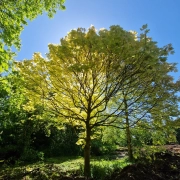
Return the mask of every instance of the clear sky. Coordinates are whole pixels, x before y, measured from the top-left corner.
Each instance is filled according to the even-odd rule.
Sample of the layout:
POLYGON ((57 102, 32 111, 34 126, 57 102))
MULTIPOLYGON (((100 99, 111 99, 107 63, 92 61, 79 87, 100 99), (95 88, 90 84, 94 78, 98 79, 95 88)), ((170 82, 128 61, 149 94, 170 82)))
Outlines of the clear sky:
POLYGON ((87 28, 93 25, 98 29, 103 28, 108 28, 112 25, 119 25, 126 30, 134 30, 138 32, 143 24, 148 24, 148 28, 150 29, 149 37, 150 35, 153 39, 153 40, 157 41, 159 46, 163 46, 167 44, 172 43, 175 50, 175 54, 168 57, 168 62, 174 62, 179 63, 177 66, 179 72, 172 75, 177 79, 180 75, 180 0, 66 0, 65 7, 66 5, 66 11, 58 11, 55 15, 53 19, 50 19, 44 14, 28 24, 25 28, 21 35, 22 45, 21 50, 15 60, 31 59, 34 52, 41 52, 43 55, 48 52, 48 44, 53 43, 57 44, 61 38, 65 36, 71 29, 75 29, 79 27, 87 28))

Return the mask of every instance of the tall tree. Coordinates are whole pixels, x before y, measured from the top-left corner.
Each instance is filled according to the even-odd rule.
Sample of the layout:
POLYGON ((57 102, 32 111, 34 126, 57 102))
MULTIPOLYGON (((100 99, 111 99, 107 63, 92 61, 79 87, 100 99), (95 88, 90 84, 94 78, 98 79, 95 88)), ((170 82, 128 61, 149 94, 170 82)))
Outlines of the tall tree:
MULTIPOLYGON (((89 28, 87 32, 83 27, 76 30, 72 30, 66 37, 61 39, 60 45, 49 45, 49 52, 46 59, 37 53, 34 54, 33 59, 17 63, 26 83, 27 93, 32 102, 42 101, 50 109, 61 117, 63 117, 65 122, 78 127, 82 132, 80 135, 78 143, 82 143, 84 147, 84 170, 85 176, 90 176, 90 151, 91 141, 99 126, 108 126, 113 124, 118 118, 120 114, 124 109, 123 102, 117 103, 120 96, 126 87, 134 81, 134 77, 142 81, 155 72, 159 66, 158 61, 165 61, 168 53, 172 51, 171 45, 160 48, 147 36, 148 31, 144 25, 142 29, 142 34, 138 38, 135 32, 128 32, 117 26, 111 26, 109 30, 101 29, 98 33, 94 27, 89 28), (148 71, 144 69, 148 67, 148 71), (116 102, 116 106, 112 105, 116 102)), ((134 86, 138 87, 138 83, 134 86)))
POLYGON ((0 3, 0 72, 4 71, 2 70, 8 68, 8 61, 13 59, 12 58, 13 54, 10 50, 10 46, 14 46, 18 49, 20 49, 20 34, 22 31, 24 27, 24 25, 27 25, 27 20, 32 20, 36 18, 36 17, 44 12, 47 12, 49 17, 52 17, 55 12, 59 9, 63 9, 65 8, 63 4, 64 4, 65 0, 30 0, 27 1, 23 0, 1 0, 0 3))

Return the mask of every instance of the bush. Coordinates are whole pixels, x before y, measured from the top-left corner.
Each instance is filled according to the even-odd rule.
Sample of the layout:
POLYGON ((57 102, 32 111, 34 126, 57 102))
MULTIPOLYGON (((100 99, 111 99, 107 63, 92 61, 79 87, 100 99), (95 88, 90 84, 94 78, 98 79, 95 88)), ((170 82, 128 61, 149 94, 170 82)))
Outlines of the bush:
MULTIPOLYGON (((55 127, 52 127, 51 129, 51 133, 49 137, 49 144, 48 146, 44 146, 44 148, 40 150, 42 151, 45 153, 46 157, 50 157, 65 156, 72 156, 81 155, 82 153, 82 149, 80 146, 76 145, 78 138, 77 134, 76 134, 74 129, 70 126, 68 126, 66 125, 64 129, 59 130, 55 127)), ((37 144, 39 144, 38 142, 37 144)), ((41 149, 37 149, 39 150, 41 149)))
POLYGON ((43 152, 39 152, 35 150, 30 148, 29 150, 28 148, 26 149, 25 150, 20 159, 21 161, 30 162, 39 161, 43 161, 44 159, 44 153, 43 152))

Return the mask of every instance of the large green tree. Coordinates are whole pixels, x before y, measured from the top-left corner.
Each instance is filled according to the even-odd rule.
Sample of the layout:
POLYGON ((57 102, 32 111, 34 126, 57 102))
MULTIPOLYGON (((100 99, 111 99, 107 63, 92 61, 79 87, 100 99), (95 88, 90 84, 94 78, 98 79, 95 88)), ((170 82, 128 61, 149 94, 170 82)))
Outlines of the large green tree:
POLYGON ((45 12, 47 12, 49 17, 52 17, 54 13, 56 13, 57 10, 65 8, 63 4, 64 4, 65 0, 13 0, 1 0, 0 3, 0 72, 4 71, 2 70, 8 68, 8 60, 12 60, 13 54, 10 49, 13 45, 14 46, 18 49, 20 49, 20 34, 22 31, 24 27, 24 25, 27 25, 28 20, 32 20, 36 18, 39 15, 45 12))
MULTIPOLYGON (((148 31, 144 25, 142 28, 142 33, 138 38, 136 32, 129 32, 124 30, 118 26, 111 26, 109 30, 105 29, 98 31, 93 27, 87 30, 80 28, 71 31, 66 37, 61 39, 60 45, 49 45, 49 52, 46 59, 39 54, 35 53, 32 60, 28 60, 18 63, 18 67, 24 78, 27 90, 27 94, 32 102, 41 102, 52 111, 60 117, 65 119, 63 121, 77 127, 81 131, 79 138, 78 144, 82 144, 84 148, 84 170, 85 176, 90 176, 90 154, 91 140, 97 135, 99 126, 113 126, 118 119, 121 113, 126 111, 124 107, 124 101, 119 100, 125 88, 133 85, 132 91, 136 91, 136 88, 145 88, 145 86, 141 86, 145 80, 152 84, 150 75, 155 73, 162 64, 157 62, 165 62, 168 54, 172 51, 172 46, 168 45, 159 49, 156 44, 151 38, 147 38, 148 31), (137 78, 139 83, 131 84, 137 78)), ((141 90, 146 94, 146 91, 141 90)))

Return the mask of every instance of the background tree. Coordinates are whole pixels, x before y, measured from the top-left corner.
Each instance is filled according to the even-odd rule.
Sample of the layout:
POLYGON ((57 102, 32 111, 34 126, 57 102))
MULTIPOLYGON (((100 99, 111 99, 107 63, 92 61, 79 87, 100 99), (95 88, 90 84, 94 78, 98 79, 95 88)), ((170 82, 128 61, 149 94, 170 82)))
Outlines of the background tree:
POLYGON ((177 91, 177 84, 173 82, 173 78, 168 74, 176 69, 174 64, 170 64, 166 62, 159 62, 153 67, 155 72, 146 77, 137 78, 134 75, 134 80, 129 85, 125 87, 117 102, 118 103, 122 103, 124 107, 123 112, 121 109, 120 118, 120 128, 123 128, 123 123, 126 128, 126 134, 128 149, 129 159, 133 159, 132 144, 132 136, 131 128, 136 133, 135 129, 139 128, 139 131, 144 125, 149 131, 152 127, 153 131, 154 138, 152 137, 153 144, 158 145, 165 143, 170 139, 172 141, 175 128, 173 129, 169 122, 173 120, 178 117, 178 99, 176 95, 177 91), (161 136, 156 136, 154 131, 158 131, 161 136), (165 132, 172 138, 165 137, 165 132), (154 142, 156 137, 159 141, 154 142), (166 139, 166 142, 162 141, 164 136, 164 139, 166 139))
POLYGON ((31 145, 34 140, 31 136, 41 130, 43 133, 48 128, 49 122, 46 115, 42 114, 42 107, 38 106, 34 107, 27 104, 28 100, 24 95, 23 81, 16 71, 7 75, 0 78, 0 111, 1 125, 0 129, 1 133, 0 134, 0 158, 13 162, 18 159, 20 159, 24 161, 28 160, 29 161, 38 160, 38 151, 31 145), (46 124, 43 120, 42 119, 46 120, 46 124))
POLYGON ((27 1, 21 0, 1 0, 0 3, 0 72, 4 71, 2 70, 8 68, 8 61, 13 59, 12 58, 13 54, 10 50, 10 46, 14 46, 18 49, 20 49, 20 34, 22 31, 24 27, 24 25, 27 25, 27 20, 32 20, 36 18, 39 15, 45 12, 47 12, 49 17, 52 17, 55 12, 60 9, 65 9, 64 4, 65 0, 50 0, 52 1, 46 0, 31 0, 27 1))
MULTIPOLYGON (((141 84, 151 74, 155 73, 159 66, 158 62, 166 61, 166 57, 172 50, 171 44, 159 49, 156 44, 149 38, 146 37, 148 32, 145 25, 142 29, 144 32, 138 38, 135 32, 128 32, 117 26, 111 26, 109 30, 101 29, 98 33, 93 26, 87 30, 80 28, 71 31, 65 38, 61 39, 61 45, 49 45, 49 51, 46 60, 39 53, 34 54, 33 59, 18 63, 18 67, 24 78, 27 90, 26 94, 32 102, 40 102, 50 109, 62 119, 64 117, 64 122, 72 125, 79 129, 80 131, 78 144, 82 144, 84 148, 84 156, 85 162, 84 170, 85 176, 90 176, 90 151, 91 141, 98 133, 99 126, 110 126, 117 121, 122 112, 126 112, 123 105, 123 101, 119 101, 120 96, 123 94, 124 88, 130 86, 136 77, 141 84), (143 70, 148 67, 147 71, 143 70)), ((133 89, 134 92, 135 87, 140 88, 138 82, 133 89)), ((150 84, 154 82, 149 79, 150 84)))
POLYGON ((12 156, 16 157, 17 159, 17 155, 19 157, 22 150, 18 145, 23 144, 19 141, 23 142, 20 138, 16 138, 21 134, 20 132, 22 129, 20 117, 22 117, 22 112, 20 109, 21 105, 24 100, 21 89, 16 88, 20 85, 19 81, 15 81, 17 80, 16 76, 11 74, 11 75, 3 77, 0 78, 0 108, 1 128, 0 126, 1 132, 0 136, 1 138, 1 142, 0 140, 1 146, 0 151, 1 157, 6 159, 12 156))

